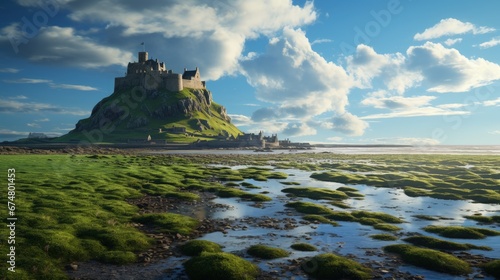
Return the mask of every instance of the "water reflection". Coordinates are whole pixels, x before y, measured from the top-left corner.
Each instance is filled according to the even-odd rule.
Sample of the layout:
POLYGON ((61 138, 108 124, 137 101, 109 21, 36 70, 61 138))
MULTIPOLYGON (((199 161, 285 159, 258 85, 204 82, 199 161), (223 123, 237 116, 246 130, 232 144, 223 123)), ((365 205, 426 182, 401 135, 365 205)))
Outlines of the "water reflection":
MULTIPOLYGON (((246 248, 255 244, 263 244, 283 248, 293 252, 288 258, 276 260, 282 262, 286 260, 315 255, 319 252, 300 252, 291 250, 290 246, 297 242, 306 242, 317 246, 321 252, 335 252, 343 255, 352 254, 357 256, 361 261, 374 260, 380 260, 378 255, 366 256, 366 248, 380 251, 382 247, 394 243, 402 243, 402 241, 388 242, 373 240, 368 235, 386 233, 358 223, 340 222, 338 228, 327 224, 313 225, 301 225, 292 229, 263 228, 254 223, 245 223, 249 219, 277 219, 294 218, 301 222, 301 215, 283 205, 296 198, 287 197, 281 190, 285 187, 280 181, 298 182, 303 186, 336 189, 343 184, 317 181, 310 178, 311 172, 287 169, 279 171, 294 175, 285 180, 270 180, 265 182, 250 180, 245 181, 262 189, 244 189, 252 193, 266 192, 274 200, 258 204, 234 198, 216 198, 214 202, 228 205, 233 207, 212 213, 212 218, 221 219, 234 219, 236 224, 241 223, 245 224, 246 228, 229 229, 226 234, 216 232, 205 235, 202 239, 214 241, 224 246, 224 251, 243 254, 246 248)), ((479 226, 473 221, 466 219, 462 216, 478 213, 489 215, 498 211, 498 205, 492 205, 463 201, 443 200, 427 197, 407 197, 401 189, 377 188, 364 185, 354 185, 366 197, 362 200, 350 199, 346 201, 353 209, 387 213, 404 219, 406 223, 397 226, 403 228, 402 232, 416 232, 446 240, 445 238, 421 231, 423 227, 433 224, 446 225, 458 225, 475 226, 495 229, 495 226, 479 226), (446 218, 438 221, 432 221, 417 219, 414 215, 440 216, 446 218)), ((484 251, 472 250, 471 253, 478 254, 493 258, 498 258, 500 254, 500 236, 479 240, 446 239, 452 241, 492 247, 493 251, 484 251)), ((423 275, 427 279, 468 279, 464 277, 456 277, 410 266, 403 266, 399 269, 418 275, 423 275)), ((306 199, 299 199, 322 204, 332 209, 340 211, 347 211, 330 205, 325 201, 314 201, 306 199)), ((273 269, 268 264, 273 262, 262 262, 258 265, 265 270, 273 269)))

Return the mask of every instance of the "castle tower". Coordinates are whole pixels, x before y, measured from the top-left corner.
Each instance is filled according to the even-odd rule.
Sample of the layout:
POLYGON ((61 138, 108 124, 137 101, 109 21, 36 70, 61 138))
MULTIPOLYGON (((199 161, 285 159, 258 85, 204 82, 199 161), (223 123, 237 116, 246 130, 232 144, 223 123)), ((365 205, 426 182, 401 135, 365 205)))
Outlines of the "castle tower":
POLYGON ((148 59, 148 52, 139 52, 138 55, 138 61, 139 63, 143 63, 147 61, 148 59))

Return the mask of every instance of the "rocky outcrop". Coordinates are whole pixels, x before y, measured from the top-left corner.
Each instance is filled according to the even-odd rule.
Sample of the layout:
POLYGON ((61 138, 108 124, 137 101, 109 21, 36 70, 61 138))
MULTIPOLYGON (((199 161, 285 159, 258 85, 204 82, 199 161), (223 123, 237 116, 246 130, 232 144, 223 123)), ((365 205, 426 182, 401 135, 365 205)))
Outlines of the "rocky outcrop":
POLYGON ((195 100, 191 99, 182 99, 177 101, 177 103, 173 104, 163 104, 158 108, 152 112, 152 116, 156 118, 161 119, 182 115, 188 115, 195 111, 203 111, 208 109, 207 107, 203 106, 195 100))

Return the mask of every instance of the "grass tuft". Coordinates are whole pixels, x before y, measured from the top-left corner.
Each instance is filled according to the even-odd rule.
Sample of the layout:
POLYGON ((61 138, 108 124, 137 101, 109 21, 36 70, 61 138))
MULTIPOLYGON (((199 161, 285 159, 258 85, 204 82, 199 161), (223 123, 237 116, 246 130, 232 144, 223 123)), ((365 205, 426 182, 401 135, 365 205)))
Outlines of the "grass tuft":
POLYGON ((259 273, 259 270, 257 266, 246 260, 235 255, 227 253, 210 253, 204 252, 199 256, 194 257, 184 263, 184 265, 187 274, 191 280, 204 280, 208 279, 229 280, 251 280, 256 278, 259 273))
POLYGON ((202 252, 206 252, 213 253, 222 252, 222 247, 218 244, 210 241, 204 240, 192 240, 187 242, 180 247, 181 251, 184 255, 193 256, 199 256, 202 252))
POLYGON ((252 256, 264 259, 273 259, 286 257, 290 255, 290 253, 285 250, 280 248, 276 248, 263 245, 254 245, 250 247, 249 247, 247 251, 252 256))
POLYGON ((330 279, 334 280, 349 279, 357 280, 370 279, 372 273, 370 269, 353 260, 330 253, 326 253, 315 256, 306 261, 302 265, 302 269, 308 274, 319 279, 330 279))
POLYGON ((138 216, 133 218, 133 221, 147 225, 157 227, 160 232, 176 233, 183 234, 189 234, 198 226, 199 222, 196 220, 190 217, 178 214, 170 213, 160 213, 158 214, 146 214, 138 216))

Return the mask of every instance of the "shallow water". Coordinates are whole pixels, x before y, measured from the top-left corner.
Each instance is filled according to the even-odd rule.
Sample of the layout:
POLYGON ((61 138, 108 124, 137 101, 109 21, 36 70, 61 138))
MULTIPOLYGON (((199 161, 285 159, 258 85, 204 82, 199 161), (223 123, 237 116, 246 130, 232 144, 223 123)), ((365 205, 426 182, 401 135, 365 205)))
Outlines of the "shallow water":
MULTIPOLYGON (((397 225, 402 228, 402 233, 420 233, 451 241, 492 247, 492 251, 471 250, 470 253, 493 258, 500 258, 500 236, 490 237, 480 240, 447 239, 424 231, 420 229, 430 224, 449 225, 459 225, 474 226, 500 230, 500 228, 493 226, 482 226, 473 221, 464 219, 463 216, 478 213, 485 215, 498 215, 500 211, 498 205, 475 203, 464 201, 443 200, 426 197, 420 197, 414 198, 406 196, 401 189, 378 188, 362 185, 353 186, 366 196, 363 200, 349 199, 345 202, 354 209, 346 210, 337 208, 328 204, 324 201, 315 201, 303 198, 290 198, 280 191, 286 187, 280 181, 300 182, 301 186, 317 187, 335 189, 343 185, 338 183, 317 181, 310 178, 311 172, 292 169, 282 170, 275 170, 294 175, 285 180, 271 180, 264 182, 249 180, 245 180, 263 189, 243 189, 249 192, 256 193, 266 191, 273 200, 259 204, 244 201, 234 198, 216 198, 213 202, 232 206, 231 208, 214 212, 211 218, 218 219, 232 219, 237 229, 228 229, 226 234, 216 232, 205 235, 201 239, 213 241, 224 246, 224 251, 242 255, 255 262, 264 270, 271 271, 275 269, 275 263, 285 263, 290 259, 314 256, 319 252, 304 252, 294 251, 290 247, 293 243, 304 242, 317 246, 321 252, 335 252, 344 256, 350 254, 355 255, 360 262, 373 261, 378 261, 382 258, 376 254, 367 255, 367 250, 382 252, 381 248, 386 245, 404 242, 400 241, 389 242, 370 239, 369 235, 386 232, 374 229, 372 227, 350 222, 339 222, 340 226, 336 227, 324 224, 314 225, 303 225, 299 223, 302 215, 289 208, 285 208, 284 204, 293 200, 309 201, 322 204, 338 211, 365 210, 376 212, 384 212, 404 219, 406 223, 397 225), (289 257, 271 261, 258 261, 245 255, 245 249, 254 244, 263 244, 283 248, 293 253, 289 257), (281 220, 293 218, 298 226, 292 229, 285 229, 264 228, 258 225, 262 221, 273 219, 281 220), (448 219, 436 221, 418 220, 414 215, 440 216, 448 219), (248 228, 242 230, 243 225, 248 228)), ((410 272, 415 275, 423 275, 427 279, 466 279, 466 277, 458 277, 404 265, 398 270, 410 272)), ((281 279, 290 279, 291 275, 286 275, 281 279)), ((284 223, 277 223, 282 228, 284 223)), ((293 279, 303 279, 298 276, 293 279)), ((469 276, 476 275, 477 271, 469 276)), ((167 279, 173 279, 166 275, 167 279)))

